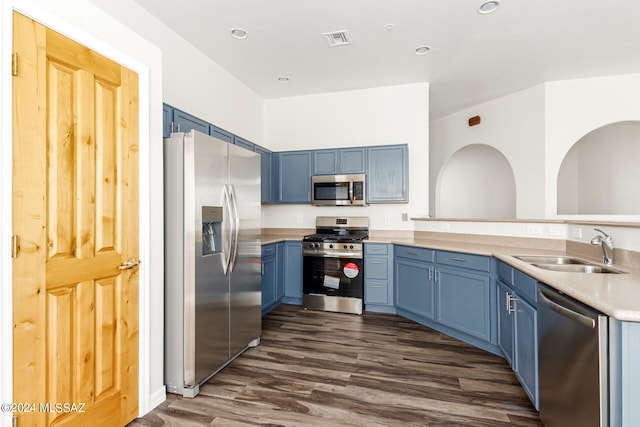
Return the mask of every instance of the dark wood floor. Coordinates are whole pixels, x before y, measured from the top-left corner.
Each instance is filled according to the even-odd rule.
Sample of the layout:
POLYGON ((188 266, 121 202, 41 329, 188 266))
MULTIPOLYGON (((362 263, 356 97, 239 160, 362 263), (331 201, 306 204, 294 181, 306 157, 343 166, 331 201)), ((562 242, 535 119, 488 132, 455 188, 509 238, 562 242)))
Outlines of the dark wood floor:
POLYGON ((542 426, 535 411, 506 362, 500 358, 395 315, 365 313, 361 316, 303 310, 300 306, 282 305, 263 319, 263 332, 261 345, 246 352, 201 388, 200 394, 193 400, 169 394, 167 400, 151 413, 131 423, 129 427, 152 426, 446 426, 498 427, 503 426, 542 426))

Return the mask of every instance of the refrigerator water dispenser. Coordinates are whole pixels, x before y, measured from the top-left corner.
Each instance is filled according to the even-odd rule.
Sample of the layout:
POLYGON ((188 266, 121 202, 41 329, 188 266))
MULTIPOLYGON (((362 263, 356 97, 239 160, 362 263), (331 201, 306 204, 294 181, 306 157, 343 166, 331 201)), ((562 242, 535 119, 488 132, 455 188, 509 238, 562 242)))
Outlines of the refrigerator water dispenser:
POLYGON ((214 206, 202 206, 202 256, 210 255, 221 252, 222 248, 221 239, 221 232, 223 217, 223 212, 222 207, 214 206))

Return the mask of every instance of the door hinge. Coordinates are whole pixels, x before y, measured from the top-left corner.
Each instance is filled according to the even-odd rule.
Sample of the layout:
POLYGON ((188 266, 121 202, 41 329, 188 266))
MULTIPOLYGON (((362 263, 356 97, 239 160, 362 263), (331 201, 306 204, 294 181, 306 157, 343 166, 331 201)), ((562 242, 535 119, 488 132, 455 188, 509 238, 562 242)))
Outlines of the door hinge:
POLYGON ((11 244, 11 248, 12 258, 17 258, 20 248, 18 235, 13 235, 11 239, 12 240, 11 244))
POLYGON ((13 416, 12 421, 12 427, 18 427, 18 418, 17 416, 13 416))
POLYGON ((18 76, 18 53, 16 52, 12 52, 12 76, 18 76))

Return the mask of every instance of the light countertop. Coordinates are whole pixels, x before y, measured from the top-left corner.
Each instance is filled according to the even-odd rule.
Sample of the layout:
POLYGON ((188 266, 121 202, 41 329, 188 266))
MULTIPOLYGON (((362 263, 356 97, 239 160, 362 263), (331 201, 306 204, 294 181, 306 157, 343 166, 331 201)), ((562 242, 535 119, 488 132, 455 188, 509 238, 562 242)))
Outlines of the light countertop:
MULTIPOLYGON (((365 242, 370 243, 381 243, 405 245, 440 250, 452 251, 489 256, 493 256, 532 277, 594 308, 615 319, 622 321, 640 322, 640 268, 636 266, 620 265, 615 264, 612 266, 629 274, 608 274, 560 272, 541 269, 514 257, 514 255, 567 255, 564 251, 533 249, 488 244, 470 243, 440 239, 428 239, 390 236, 380 238, 373 237, 365 242)), ((284 235, 274 234, 263 235, 262 244, 274 243, 285 240, 301 240, 304 235, 288 234, 284 235)), ((585 257, 577 256, 592 262, 595 260, 585 257)))

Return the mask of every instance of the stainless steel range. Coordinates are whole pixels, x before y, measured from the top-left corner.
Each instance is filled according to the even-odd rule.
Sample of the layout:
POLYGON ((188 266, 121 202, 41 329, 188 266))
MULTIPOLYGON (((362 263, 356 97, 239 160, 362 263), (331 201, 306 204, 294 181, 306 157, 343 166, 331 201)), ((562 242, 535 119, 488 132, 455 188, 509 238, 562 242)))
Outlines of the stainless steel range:
POLYGON ((303 304, 305 308, 328 311, 362 314, 364 286, 363 240, 368 239, 369 229, 369 217, 316 217, 316 234, 308 235, 303 238, 303 304))

